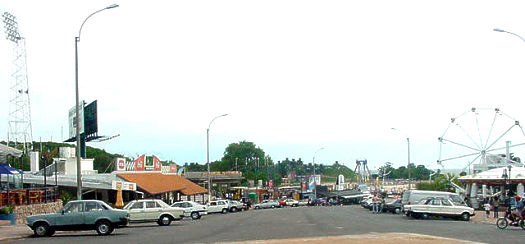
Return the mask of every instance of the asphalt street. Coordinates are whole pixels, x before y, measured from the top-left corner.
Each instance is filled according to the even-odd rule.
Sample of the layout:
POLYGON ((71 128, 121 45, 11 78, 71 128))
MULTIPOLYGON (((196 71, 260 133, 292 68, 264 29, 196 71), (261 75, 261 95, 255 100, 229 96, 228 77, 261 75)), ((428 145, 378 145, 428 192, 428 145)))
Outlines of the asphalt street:
POLYGON ((49 243, 58 244, 62 243, 75 244, 100 242, 101 243, 199 243, 226 242, 311 237, 379 233, 414 233, 488 243, 522 243, 525 236, 525 231, 514 227, 504 230, 500 230, 494 225, 472 223, 447 219, 414 220, 401 215, 385 214, 376 215, 365 209, 355 206, 319 207, 305 207, 276 209, 252 210, 244 212, 224 214, 216 214, 205 216, 200 220, 186 220, 175 222, 170 226, 164 227, 158 226, 154 223, 148 224, 133 224, 129 227, 115 230, 114 234, 107 236, 98 236, 95 231, 69 232, 57 232, 54 237, 44 238, 29 238, 12 241, 6 243, 49 243))

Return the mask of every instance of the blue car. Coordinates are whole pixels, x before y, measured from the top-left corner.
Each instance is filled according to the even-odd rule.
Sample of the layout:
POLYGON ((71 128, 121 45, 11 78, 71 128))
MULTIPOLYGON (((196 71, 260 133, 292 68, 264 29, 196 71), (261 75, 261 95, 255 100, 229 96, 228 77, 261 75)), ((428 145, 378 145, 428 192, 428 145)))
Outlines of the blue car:
POLYGON ((127 226, 129 219, 129 215, 127 211, 114 209, 102 201, 96 200, 78 200, 78 201, 69 201, 59 212, 50 214, 44 214, 29 216, 26 218, 28 226, 33 230, 36 237, 51 236, 57 231, 78 230, 96 230, 99 235, 107 235, 112 233, 115 228, 127 226))

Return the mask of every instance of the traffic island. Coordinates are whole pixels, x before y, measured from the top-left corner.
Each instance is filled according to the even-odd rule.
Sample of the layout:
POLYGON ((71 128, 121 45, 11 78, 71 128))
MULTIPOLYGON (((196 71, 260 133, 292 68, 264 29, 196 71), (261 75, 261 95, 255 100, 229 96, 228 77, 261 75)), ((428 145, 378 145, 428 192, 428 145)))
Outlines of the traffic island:
MULTIPOLYGON (((246 244, 250 243, 265 244, 281 243, 288 244, 300 244, 309 243, 322 244, 341 243, 364 244, 372 243, 393 244, 403 243, 420 244, 442 244, 471 243, 480 243, 478 242, 466 241, 462 240, 428 235, 405 233, 375 233, 373 234, 351 235, 320 237, 311 237, 287 239, 259 240, 236 242, 234 243, 241 243, 246 244)), ((229 243, 227 242, 222 242, 222 244, 229 243)))

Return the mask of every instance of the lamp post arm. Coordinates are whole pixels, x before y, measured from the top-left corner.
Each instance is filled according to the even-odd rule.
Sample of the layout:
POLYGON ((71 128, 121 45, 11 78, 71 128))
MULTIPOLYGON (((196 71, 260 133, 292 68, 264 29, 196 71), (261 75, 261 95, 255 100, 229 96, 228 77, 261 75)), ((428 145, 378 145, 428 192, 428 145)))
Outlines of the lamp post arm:
POLYGON ((104 10, 119 7, 119 5, 117 4, 113 4, 101 9, 96 11, 91 14, 87 17, 86 17, 81 26, 79 30, 78 35, 76 39, 76 41, 80 41, 81 32, 84 25, 89 18, 94 15, 104 10))

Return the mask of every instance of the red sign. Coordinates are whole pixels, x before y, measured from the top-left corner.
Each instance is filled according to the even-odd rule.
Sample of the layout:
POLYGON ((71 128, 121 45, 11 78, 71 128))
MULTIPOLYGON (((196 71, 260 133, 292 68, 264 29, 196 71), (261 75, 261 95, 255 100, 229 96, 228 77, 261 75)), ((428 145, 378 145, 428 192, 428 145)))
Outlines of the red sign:
POLYGON ((145 167, 145 155, 140 156, 139 158, 134 161, 135 167, 135 171, 144 171, 145 167))
POLYGON ((177 165, 176 164, 172 164, 169 166, 170 168, 169 172, 172 173, 177 173, 177 165))

